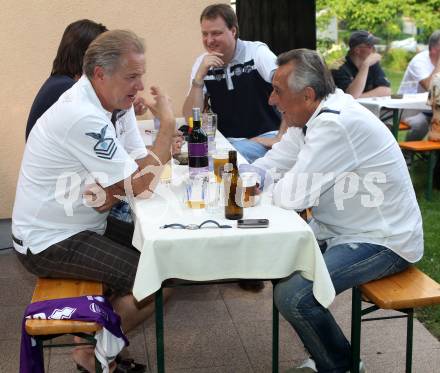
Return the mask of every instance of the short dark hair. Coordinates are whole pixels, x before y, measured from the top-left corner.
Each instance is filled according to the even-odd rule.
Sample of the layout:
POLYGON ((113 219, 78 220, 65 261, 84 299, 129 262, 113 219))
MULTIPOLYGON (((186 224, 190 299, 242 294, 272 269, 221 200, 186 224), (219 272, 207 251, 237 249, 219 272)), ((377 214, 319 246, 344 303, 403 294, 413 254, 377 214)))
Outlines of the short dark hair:
POLYGON ((206 7, 202 12, 200 18, 200 23, 205 19, 209 19, 211 20, 220 17, 224 20, 228 28, 229 29, 236 28, 236 33, 235 38, 237 39, 239 35, 239 31, 238 20, 236 14, 231 6, 223 3, 213 4, 206 7))
POLYGON ((66 75, 72 78, 82 74, 83 58, 86 51, 90 43, 99 35, 108 29, 102 24, 87 19, 83 19, 72 23, 68 25, 64 32, 55 58, 53 64, 51 75, 66 75))
POLYGON ((331 74, 322 58, 316 51, 307 49, 294 49, 279 55, 277 59, 277 65, 280 66, 292 63, 294 67, 294 75, 292 72, 288 78, 288 86, 292 91, 297 92, 307 87, 311 87, 315 91, 316 99, 324 99, 330 94, 335 92, 336 87, 331 74))

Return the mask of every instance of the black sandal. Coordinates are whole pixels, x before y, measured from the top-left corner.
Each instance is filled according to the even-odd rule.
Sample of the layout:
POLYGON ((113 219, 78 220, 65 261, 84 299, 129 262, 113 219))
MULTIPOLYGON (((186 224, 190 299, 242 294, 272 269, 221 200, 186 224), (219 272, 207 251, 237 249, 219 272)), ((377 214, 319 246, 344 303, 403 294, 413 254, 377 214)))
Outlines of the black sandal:
POLYGON ((125 359, 119 358, 117 357, 115 360, 117 364, 117 366, 115 370, 114 369, 114 373, 144 373, 146 370, 146 365, 134 362, 134 359, 129 358, 125 359))

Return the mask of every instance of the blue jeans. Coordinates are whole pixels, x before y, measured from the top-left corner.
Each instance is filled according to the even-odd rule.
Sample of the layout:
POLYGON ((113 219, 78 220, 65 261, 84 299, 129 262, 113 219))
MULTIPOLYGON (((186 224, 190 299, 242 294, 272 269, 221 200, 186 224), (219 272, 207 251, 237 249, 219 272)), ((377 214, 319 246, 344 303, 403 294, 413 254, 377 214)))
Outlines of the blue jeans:
POLYGON ((110 211, 109 216, 110 216, 118 220, 128 223, 133 223, 133 219, 131 213, 131 209, 128 203, 124 201, 120 201, 114 205, 110 211))
MULTIPOLYGON (((279 283, 274 290, 275 302, 280 312, 296 331, 307 349, 316 363, 317 368, 320 373, 336 373, 349 371, 350 365, 350 344, 329 311, 315 300, 312 290, 312 282, 305 279, 297 273, 279 283)), ((408 267, 409 263, 389 249, 379 245, 364 243, 353 243, 334 246, 325 252, 323 256, 337 294, 358 285, 389 275, 399 272, 408 267)))
MULTIPOLYGON (((251 140, 243 138, 232 138, 228 138, 228 140, 239 153, 250 163, 254 162, 255 160, 264 156, 269 149, 261 144, 251 140)), ((277 131, 271 131, 257 136, 259 137, 272 138, 277 135, 277 131)))

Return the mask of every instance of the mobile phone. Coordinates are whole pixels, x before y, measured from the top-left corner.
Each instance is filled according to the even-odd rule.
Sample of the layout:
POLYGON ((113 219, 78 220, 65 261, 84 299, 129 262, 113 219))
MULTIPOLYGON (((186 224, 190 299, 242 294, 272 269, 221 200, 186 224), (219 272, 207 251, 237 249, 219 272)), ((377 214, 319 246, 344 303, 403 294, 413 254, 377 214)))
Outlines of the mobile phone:
POLYGON ((394 99, 401 99, 403 98, 403 94, 391 94, 391 98, 394 99))
POLYGON ((239 219, 237 222, 237 227, 240 228, 267 228, 269 225, 269 220, 267 219, 239 219))

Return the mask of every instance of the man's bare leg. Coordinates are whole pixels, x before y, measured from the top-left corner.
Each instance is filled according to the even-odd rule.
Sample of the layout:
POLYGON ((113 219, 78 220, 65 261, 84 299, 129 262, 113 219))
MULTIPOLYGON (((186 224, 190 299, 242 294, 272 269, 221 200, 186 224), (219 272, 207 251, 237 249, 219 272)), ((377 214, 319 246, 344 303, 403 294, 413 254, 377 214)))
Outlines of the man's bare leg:
MULTIPOLYGON (((121 318, 121 326, 124 333, 128 333, 154 313, 154 294, 148 297, 140 303, 136 301, 133 295, 131 294, 121 297, 114 297, 111 301, 114 310, 121 318)), ((93 347, 85 346, 81 346, 74 349, 73 354, 73 358, 75 362, 91 372, 95 372, 95 359, 93 347)), ((172 289, 167 288, 163 290, 164 303, 170 296, 172 289)), ((75 337, 76 342, 84 342, 79 337, 75 337)))

